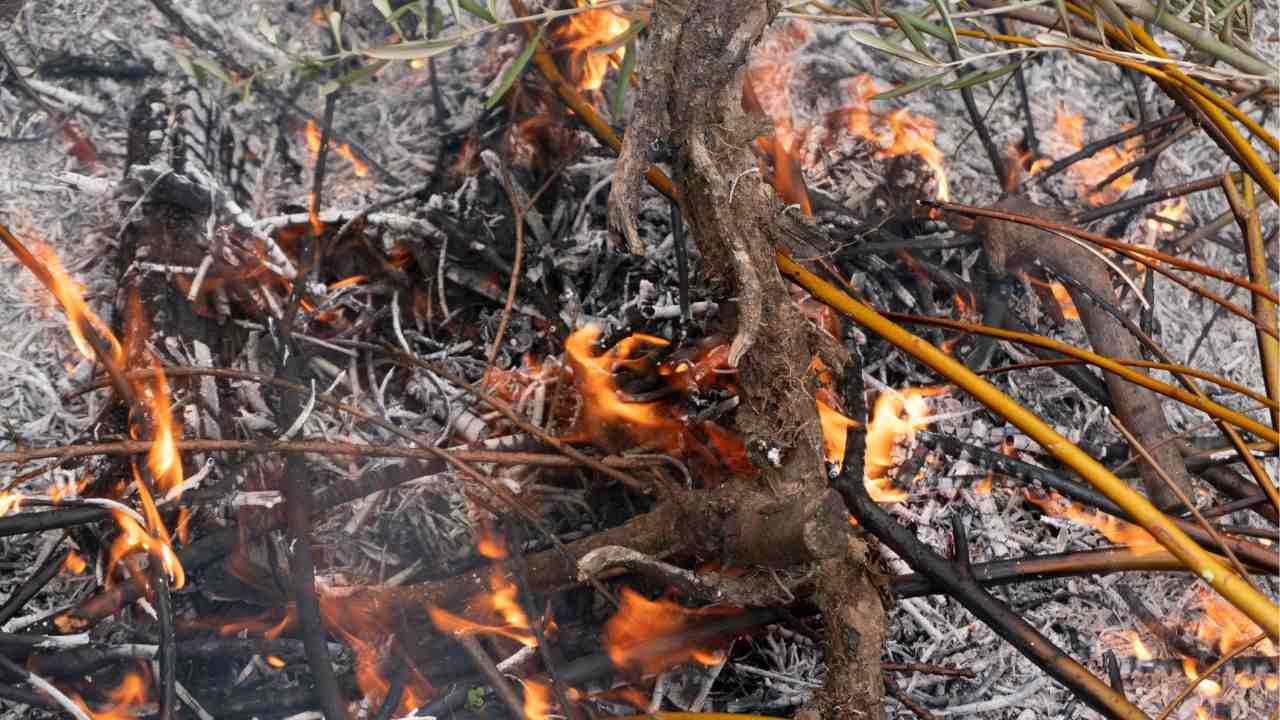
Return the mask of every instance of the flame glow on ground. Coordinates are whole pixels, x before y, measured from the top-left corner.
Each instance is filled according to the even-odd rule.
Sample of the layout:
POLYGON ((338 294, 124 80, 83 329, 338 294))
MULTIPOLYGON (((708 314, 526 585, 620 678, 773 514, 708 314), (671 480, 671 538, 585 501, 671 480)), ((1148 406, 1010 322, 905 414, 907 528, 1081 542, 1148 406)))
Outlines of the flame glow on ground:
POLYGON ((766 33, 754 52, 744 91, 743 105, 748 111, 763 113, 774 125, 774 136, 757 141, 757 146, 772 162, 775 188, 786 202, 800 205, 807 212, 808 203, 801 169, 818 162, 819 148, 806 148, 806 138, 820 125, 824 127, 822 143, 825 147, 833 143, 841 132, 863 139, 874 148, 876 158, 882 160, 907 155, 918 156, 934 173, 936 199, 949 200, 950 192, 942 153, 935 143, 937 126, 934 121, 902 109, 882 112, 871 109, 872 97, 887 90, 868 75, 860 75, 841 83, 845 104, 823 118, 810 119, 803 125, 794 118, 790 88, 799 75, 799 55, 815 36, 812 27, 795 22, 785 22, 766 33))

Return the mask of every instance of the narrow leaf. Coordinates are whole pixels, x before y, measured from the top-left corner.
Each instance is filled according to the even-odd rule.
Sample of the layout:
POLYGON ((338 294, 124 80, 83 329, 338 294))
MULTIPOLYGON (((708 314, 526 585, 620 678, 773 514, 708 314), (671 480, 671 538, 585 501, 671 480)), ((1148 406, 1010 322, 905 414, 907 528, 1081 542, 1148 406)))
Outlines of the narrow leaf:
POLYGON ((886 14, 893 19, 906 38, 916 50, 926 57, 936 61, 932 54, 925 43, 923 35, 919 31, 907 18, 903 17, 904 14, 886 10, 886 14))
POLYGON ((938 67, 939 63, 927 57, 886 42, 877 36, 857 30, 852 30, 848 32, 856 42, 896 57, 930 67, 938 67))
POLYGON ((360 50, 360 52, 369 57, 386 60, 408 60, 429 58, 452 50, 460 43, 461 38, 455 36, 446 38, 411 41, 360 50))
POLYGON ((950 91, 975 86, 1003 76, 1017 69, 1023 61, 1017 60, 991 70, 972 72, 944 86, 943 89, 950 91))
POLYGON ((932 4, 936 7, 943 19, 949 34, 949 42, 958 48, 959 44, 958 39, 952 19, 949 10, 947 0, 931 0, 932 4))
POLYGON ((943 80, 948 73, 945 72, 934 75, 916 79, 903 84, 884 92, 872 96, 868 99, 872 101, 883 100, 887 100, 903 96, 924 88, 931 86, 943 80))
POLYGON ((485 109, 489 109, 495 106, 510 88, 518 76, 522 73, 541 41, 546 25, 539 27, 538 33, 528 42, 521 53, 502 75, 498 84, 494 91, 484 104, 485 109))
POLYGON ((473 0, 457 0, 457 5, 467 12, 474 16, 491 24, 495 24, 498 22, 495 16, 489 9, 473 0))
POLYGON ((622 64, 619 70, 611 105, 611 116, 616 121, 621 117, 625 107, 625 96, 637 61, 638 51, 635 36, 628 40, 622 64))

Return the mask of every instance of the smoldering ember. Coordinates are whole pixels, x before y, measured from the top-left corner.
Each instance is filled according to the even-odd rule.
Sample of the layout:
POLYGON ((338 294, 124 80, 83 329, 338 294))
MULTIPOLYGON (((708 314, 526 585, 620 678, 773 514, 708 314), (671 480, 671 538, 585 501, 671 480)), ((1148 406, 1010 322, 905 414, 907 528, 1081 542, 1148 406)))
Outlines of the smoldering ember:
POLYGON ((1277 5, 1249 0, 679 0, 0 1, 0 718, 124 719, 658 718, 663 720, 930 718, 1280 718, 1280 392, 1277 5))

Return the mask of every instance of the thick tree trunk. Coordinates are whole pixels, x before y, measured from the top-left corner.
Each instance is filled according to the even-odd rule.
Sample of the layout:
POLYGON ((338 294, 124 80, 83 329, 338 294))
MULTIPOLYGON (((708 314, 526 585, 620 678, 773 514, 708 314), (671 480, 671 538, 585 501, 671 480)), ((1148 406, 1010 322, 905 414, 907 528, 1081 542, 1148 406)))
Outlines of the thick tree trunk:
MULTIPOLYGON (((778 223, 784 207, 770 187, 761 181, 749 144, 763 129, 743 112, 741 95, 749 51, 781 8, 777 3, 758 0, 727 2, 692 0, 686 6, 659 1, 652 20, 645 78, 616 172, 610 217, 618 231, 633 245, 638 174, 646 165, 645 150, 655 137, 670 136, 678 150, 675 178, 681 190, 683 209, 702 255, 706 274, 739 302, 738 326, 729 361, 740 367, 740 406, 736 421, 749 440, 768 448, 771 462, 761 475, 772 491, 781 496, 819 490, 827 484, 814 396, 815 380, 809 368, 817 348, 807 322, 792 301, 774 262, 774 248, 787 240, 778 223)), ((883 718, 883 687, 879 665, 884 622, 883 608, 863 564, 866 548, 853 538, 844 558, 824 562, 818 595, 827 629, 827 683, 806 712, 827 718, 883 718)))

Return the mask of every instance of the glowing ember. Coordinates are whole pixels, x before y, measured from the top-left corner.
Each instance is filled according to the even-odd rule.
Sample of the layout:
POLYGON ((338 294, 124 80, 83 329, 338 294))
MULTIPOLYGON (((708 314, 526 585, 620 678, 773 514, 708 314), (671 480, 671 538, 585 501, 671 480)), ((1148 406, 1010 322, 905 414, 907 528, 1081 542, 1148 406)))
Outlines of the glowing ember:
MULTIPOLYGON (((330 139, 330 149, 336 152, 344 158, 352 165, 353 173, 358 177, 365 177, 368 173, 369 169, 368 165, 358 158, 347 144, 334 142, 330 139)), ((313 156, 318 155, 321 145, 322 135, 320 130, 314 121, 308 120, 305 130, 305 137, 308 150, 313 156)))
POLYGON ((265 662, 270 666, 277 669, 281 669, 287 666, 287 662, 283 659, 277 656, 271 655, 265 656, 265 662))
POLYGON ((1153 537, 1140 527, 1101 512, 1089 510, 1057 493, 1051 493, 1046 496, 1035 490, 1026 489, 1023 494, 1029 501, 1041 508, 1046 515, 1065 518, 1095 529, 1114 544, 1127 546, 1138 553, 1159 551, 1160 547, 1153 537))
POLYGON ((63 563, 63 569, 73 574, 78 574, 83 573, 87 566, 83 557, 74 551, 68 554, 63 563))
POLYGON ((148 701, 150 690, 149 676, 141 672, 129 672, 118 686, 108 692, 109 705, 105 710, 94 711, 79 697, 73 695, 73 699, 88 716, 94 720, 131 720, 144 715, 143 707, 148 701))
POLYGON ((0 517, 20 511, 23 499, 22 495, 11 492, 0 492, 0 517))
POLYGON ((1183 219, 1187 211, 1187 202, 1185 196, 1180 196, 1175 199, 1166 201, 1154 212, 1155 216, 1170 221, 1169 223, 1162 222, 1158 219, 1149 217, 1145 222, 1146 228, 1153 234, 1158 235, 1171 233, 1183 219))
POLYGON ((618 612, 606 623, 604 634, 604 647, 615 666, 645 674, 651 674, 691 659, 709 665, 719 662, 713 647, 700 646, 685 637, 694 619, 714 615, 732 614, 739 611, 729 608, 689 609, 669 600, 650 600, 625 587, 621 592, 618 612))
MULTIPOLYGON (((622 62, 622 52, 613 44, 630 28, 630 21, 611 9, 595 9, 582 12, 569 16, 566 22, 553 30, 551 36, 556 45, 569 53, 568 79, 583 90, 598 90, 602 85, 607 71, 612 67, 617 68, 622 62)), ((587 7, 589 3, 585 0, 579 0, 578 7, 587 7)))

